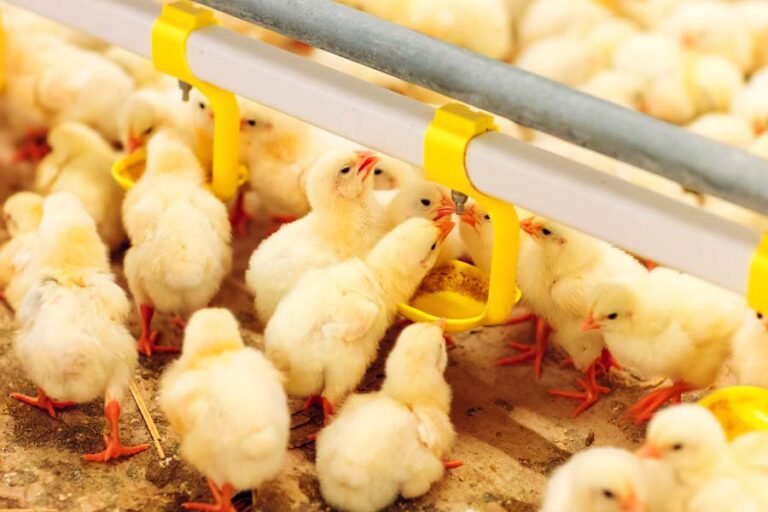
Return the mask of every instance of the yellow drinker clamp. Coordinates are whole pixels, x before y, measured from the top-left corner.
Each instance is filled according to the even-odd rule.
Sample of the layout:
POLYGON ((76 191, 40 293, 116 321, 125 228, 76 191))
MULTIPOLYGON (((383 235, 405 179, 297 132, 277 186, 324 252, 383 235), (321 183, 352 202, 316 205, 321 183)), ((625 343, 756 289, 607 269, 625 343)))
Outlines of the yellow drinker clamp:
POLYGON ((5 84, 5 36, 4 23, 2 13, 0 9, 0 92, 2 92, 4 88, 5 84))
POLYGON ((749 274, 749 280, 747 290, 747 301, 749 306, 754 310, 768 315, 768 233, 761 240, 753 256, 749 274))
POLYGON ((697 403, 710 410, 720 422, 727 436, 731 440, 741 435, 755 431, 768 431, 768 389, 744 386, 733 386, 720 389, 707 396, 697 403))
MULTIPOLYGON (((399 313, 412 321, 431 322, 443 317, 446 321, 446 331, 453 332, 471 329, 477 326, 502 323, 508 318, 515 304, 520 298, 520 293, 516 286, 516 271, 519 248, 519 220, 515 209, 512 205, 478 191, 471 182, 466 171, 465 160, 467 147, 473 138, 489 131, 497 130, 492 116, 472 110, 461 104, 453 103, 444 106, 436 111, 435 117, 427 132, 424 149, 424 167, 425 177, 472 198, 491 216, 494 233, 494 242, 488 288, 487 303, 455 290, 445 289, 419 295, 409 304, 400 304, 399 313)), ((485 281, 486 277, 475 267, 459 261, 450 263, 450 272, 468 275, 475 279, 485 281)))
MULTIPOLYGON (((164 6, 152 29, 152 60, 157 70, 173 76, 194 87, 208 98, 214 115, 214 128, 212 178, 211 188, 214 194, 223 200, 230 200, 236 193, 242 176, 239 161, 240 116, 238 104, 234 94, 196 78, 187 63, 186 46, 189 33, 218 23, 212 10, 198 7, 186 0, 180 0, 164 6)), ((128 168, 140 163, 141 153, 118 162, 113 168, 115 179, 125 187, 130 188, 135 180, 128 168)))

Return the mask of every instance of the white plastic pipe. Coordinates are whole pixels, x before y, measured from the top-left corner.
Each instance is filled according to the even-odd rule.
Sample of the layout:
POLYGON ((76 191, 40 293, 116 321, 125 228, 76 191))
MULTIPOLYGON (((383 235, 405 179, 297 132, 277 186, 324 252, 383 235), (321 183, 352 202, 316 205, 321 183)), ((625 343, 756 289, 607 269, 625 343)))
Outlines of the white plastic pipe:
MULTIPOLYGON (((745 295, 750 263, 760 237, 760 233, 498 133, 490 133, 477 138, 467 150, 468 175, 479 190, 569 225, 661 263, 690 273, 745 295)), ((192 71, 200 78, 352 140, 421 167, 423 159, 423 141, 435 109, 411 99, 367 83, 266 44, 215 26, 191 34, 188 44, 188 58, 192 71)), ((149 0, 9 0, 16 4, 147 57, 150 57, 150 30, 161 8, 149 0)))

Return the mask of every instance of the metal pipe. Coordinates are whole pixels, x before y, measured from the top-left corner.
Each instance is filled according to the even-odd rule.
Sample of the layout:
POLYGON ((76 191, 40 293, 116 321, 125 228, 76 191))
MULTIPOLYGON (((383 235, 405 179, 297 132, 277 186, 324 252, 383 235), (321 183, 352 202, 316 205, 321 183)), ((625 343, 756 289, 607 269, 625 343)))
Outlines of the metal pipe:
POLYGON ((500 62, 439 41, 328 0, 195 0, 203 4, 384 72, 502 116, 528 127, 545 132, 674 180, 687 189, 717 196, 768 215, 768 162, 731 147, 701 137, 671 125, 631 111, 500 62))

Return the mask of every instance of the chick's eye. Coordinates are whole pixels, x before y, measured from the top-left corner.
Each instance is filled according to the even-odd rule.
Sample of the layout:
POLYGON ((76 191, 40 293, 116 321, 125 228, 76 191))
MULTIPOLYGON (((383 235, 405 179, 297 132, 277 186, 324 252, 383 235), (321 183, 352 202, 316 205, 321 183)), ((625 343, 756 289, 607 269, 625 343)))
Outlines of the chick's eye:
POLYGON ((615 320, 618 316, 618 314, 616 313, 612 313, 607 316, 607 318, 610 320, 615 320))
POLYGON ((421 199, 420 201, 423 206, 429 206, 431 205, 431 201, 428 199, 421 199))
POLYGON ((257 122, 255 120, 251 119, 247 121, 247 124, 252 127, 256 126, 257 122))
POLYGON ((756 315, 759 320, 762 320, 763 318, 763 314, 759 312, 758 311, 757 315, 756 315))
POLYGON ((431 249, 433 252, 437 247, 437 242, 436 242, 432 244, 431 249))
POLYGON ((148 127, 144 132, 145 135, 148 135, 152 133, 153 129, 153 127, 148 127))
POLYGON ((611 490, 605 489, 602 491, 602 495, 606 498, 611 500, 615 499, 615 494, 611 490))
POLYGON ((198 107, 202 110, 203 110, 207 107, 206 106, 203 102, 199 102, 198 105, 198 107))
POLYGON ((483 218, 485 219, 483 220, 490 221, 490 215, 486 214, 485 214, 483 218))
POLYGON ((542 230, 542 234, 546 236, 547 236, 551 235, 552 231, 546 228, 543 228, 542 230))
POLYGON ((375 169, 374 171, 374 175, 379 175, 383 174, 383 170, 381 169, 375 169))
POLYGON ((683 450, 684 446, 682 443, 677 443, 672 446, 672 450, 675 451, 679 451, 683 450))

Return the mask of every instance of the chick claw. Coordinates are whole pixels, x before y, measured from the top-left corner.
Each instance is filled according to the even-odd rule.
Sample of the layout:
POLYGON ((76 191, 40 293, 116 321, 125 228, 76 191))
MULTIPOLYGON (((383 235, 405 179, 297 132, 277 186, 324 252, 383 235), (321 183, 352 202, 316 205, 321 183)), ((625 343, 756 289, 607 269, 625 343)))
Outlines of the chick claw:
POLYGON ((682 399, 682 394, 686 392, 695 389, 685 383, 677 382, 671 386, 658 389, 647 394, 626 410, 624 417, 639 425, 652 419, 656 411, 667 402, 679 403, 682 399))
POLYGON ((126 456, 132 456, 148 449, 149 445, 145 444, 129 447, 123 446, 120 439, 119 426, 119 420, 121 409, 119 403, 115 400, 111 400, 105 407, 105 417, 107 418, 109 426, 109 434, 104 436, 105 450, 99 453, 83 455, 83 459, 90 462, 106 462, 110 460, 126 456))
POLYGON ((148 336, 143 335, 138 339, 137 347, 137 351, 151 358, 153 352, 160 353, 175 353, 180 351, 177 347, 167 346, 162 346, 155 343, 158 337, 158 331, 152 331, 148 336))
POLYGON ((182 504, 182 507, 187 510, 196 510, 208 512, 237 512, 232 504, 231 500, 234 490, 231 484, 224 484, 221 491, 211 479, 208 479, 208 485, 214 500, 214 504, 199 503, 191 502, 182 504))
POLYGON ((599 401, 600 395, 610 393, 610 388, 597 384, 597 378, 598 366, 600 365, 599 360, 593 363, 585 372, 585 378, 580 378, 576 380, 577 384, 583 391, 565 390, 548 390, 549 394, 555 396, 581 401, 581 403, 572 413, 572 417, 575 418, 579 416, 599 401))
POLYGON ((500 359, 496 361, 496 366, 504 366, 520 364, 528 361, 533 360, 534 374, 536 379, 540 379, 542 372, 543 358, 546 353, 550 329, 546 322, 541 317, 535 317, 536 325, 535 341, 533 345, 529 345, 517 342, 509 342, 510 347, 521 352, 519 355, 500 359))
POLYGON ((247 236, 249 225, 253 218, 246 210, 244 205, 245 195, 241 190, 237 198, 234 206, 229 215, 229 220, 234 232, 241 236, 247 236))
POLYGON ((444 461, 443 463, 444 467, 446 470, 450 470, 458 468, 463 466, 464 465, 463 461, 459 460, 452 460, 450 461, 444 461))
POLYGON ((33 397, 19 393, 12 393, 10 397, 32 406, 35 407, 46 410, 52 418, 56 418, 56 410, 68 408, 78 405, 77 402, 71 401, 53 401, 43 390, 39 388, 37 397, 33 397))

